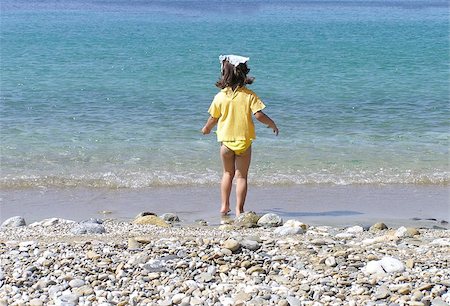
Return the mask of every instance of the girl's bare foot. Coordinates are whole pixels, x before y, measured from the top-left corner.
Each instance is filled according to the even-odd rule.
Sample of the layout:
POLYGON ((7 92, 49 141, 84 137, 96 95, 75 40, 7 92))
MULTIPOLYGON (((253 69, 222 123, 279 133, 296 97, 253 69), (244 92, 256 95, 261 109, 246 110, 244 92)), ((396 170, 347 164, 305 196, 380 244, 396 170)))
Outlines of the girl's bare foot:
POLYGON ((242 210, 236 210, 236 217, 237 217, 241 214, 245 212, 242 210))
POLYGON ((232 210, 228 209, 221 209, 220 214, 221 212, 222 217, 223 216, 229 215, 227 214, 232 210))

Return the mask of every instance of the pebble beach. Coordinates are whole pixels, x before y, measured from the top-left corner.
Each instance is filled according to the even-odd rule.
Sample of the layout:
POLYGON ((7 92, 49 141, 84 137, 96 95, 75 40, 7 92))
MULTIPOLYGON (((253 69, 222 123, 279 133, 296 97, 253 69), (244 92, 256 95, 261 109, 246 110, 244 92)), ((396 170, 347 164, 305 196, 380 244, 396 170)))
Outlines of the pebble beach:
POLYGON ((369 227, 354 226, 348 227, 312 226, 295 219, 283 220, 276 214, 258 215, 249 211, 235 219, 225 218, 221 225, 212 226, 202 220, 190 225, 181 224, 175 214, 156 215, 143 212, 130 222, 108 219, 90 219, 79 222, 57 218, 51 218, 29 224, 19 216, 5 220, 0 229, 0 305, 213 305, 405 305, 418 306, 427 305, 442 306, 450 304, 450 234, 447 221, 442 220, 433 228, 398 227, 389 229, 382 221, 369 227))

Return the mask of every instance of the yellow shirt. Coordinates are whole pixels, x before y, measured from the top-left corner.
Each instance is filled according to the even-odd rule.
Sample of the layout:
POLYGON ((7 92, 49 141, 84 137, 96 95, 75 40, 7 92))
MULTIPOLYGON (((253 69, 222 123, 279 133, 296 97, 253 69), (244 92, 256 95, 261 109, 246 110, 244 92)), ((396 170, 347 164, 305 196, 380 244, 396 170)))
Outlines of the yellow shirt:
POLYGON ((214 98, 208 111, 211 116, 218 119, 217 136, 218 141, 225 141, 248 140, 255 139, 256 137, 254 124, 252 118, 253 114, 265 108, 264 104, 254 92, 245 87, 238 87, 233 91, 230 86, 221 90, 214 98))

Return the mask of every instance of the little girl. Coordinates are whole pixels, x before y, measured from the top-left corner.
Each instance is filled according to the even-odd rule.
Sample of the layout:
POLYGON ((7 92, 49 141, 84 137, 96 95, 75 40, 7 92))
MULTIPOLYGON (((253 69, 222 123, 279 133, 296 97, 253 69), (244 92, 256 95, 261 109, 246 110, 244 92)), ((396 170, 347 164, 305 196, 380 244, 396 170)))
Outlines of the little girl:
POLYGON ((221 78, 215 83, 221 90, 214 98, 208 111, 210 116, 202 130, 202 134, 209 134, 212 128, 217 124, 217 139, 221 143, 220 154, 223 165, 223 175, 221 183, 221 214, 226 215, 231 210, 229 201, 233 180, 236 176, 236 217, 243 213, 247 190, 247 179, 251 158, 251 148, 252 140, 256 138, 252 115, 259 121, 271 128, 277 136, 279 131, 274 121, 262 112, 265 106, 258 96, 245 85, 253 83, 254 78, 246 76, 250 70, 247 66, 249 58, 235 55, 221 55, 219 59, 221 64, 221 78))

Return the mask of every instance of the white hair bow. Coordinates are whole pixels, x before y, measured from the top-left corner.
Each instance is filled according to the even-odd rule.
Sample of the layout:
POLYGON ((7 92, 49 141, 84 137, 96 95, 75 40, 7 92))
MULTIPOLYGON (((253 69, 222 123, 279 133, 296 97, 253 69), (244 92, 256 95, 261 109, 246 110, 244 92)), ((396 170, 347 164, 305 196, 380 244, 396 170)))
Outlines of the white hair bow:
POLYGON ((223 62, 226 60, 234 66, 236 67, 240 64, 243 63, 247 63, 245 62, 249 61, 249 57, 245 57, 237 55, 220 55, 219 58, 219 60, 221 64, 221 71, 223 71, 223 62))

